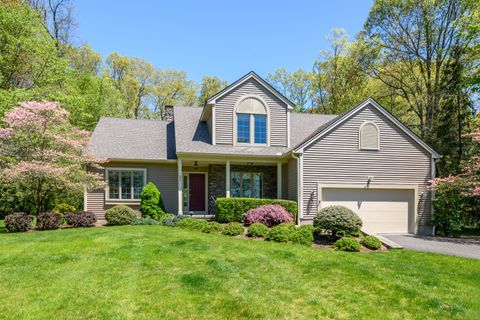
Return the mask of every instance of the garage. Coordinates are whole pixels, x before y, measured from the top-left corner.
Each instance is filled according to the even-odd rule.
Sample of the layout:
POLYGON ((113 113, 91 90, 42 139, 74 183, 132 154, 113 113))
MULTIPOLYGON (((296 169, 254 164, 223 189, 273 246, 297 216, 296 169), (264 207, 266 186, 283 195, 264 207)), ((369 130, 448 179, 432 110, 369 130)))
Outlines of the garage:
POLYGON ((368 233, 414 233, 415 207, 415 195, 416 193, 414 188, 376 188, 354 187, 319 187, 319 194, 322 200, 320 204, 321 208, 333 205, 341 205, 349 208, 359 215, 363 222, 363 226, 362 230, 368 233))

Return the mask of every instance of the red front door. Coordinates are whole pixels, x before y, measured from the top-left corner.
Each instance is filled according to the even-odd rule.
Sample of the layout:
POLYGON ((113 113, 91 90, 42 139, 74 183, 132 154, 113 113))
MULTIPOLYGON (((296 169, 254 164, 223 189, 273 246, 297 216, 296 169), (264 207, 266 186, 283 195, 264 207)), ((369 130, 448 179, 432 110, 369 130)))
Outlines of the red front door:
POLYGON ((189 176, 189 211, 197 211, 201 212, 205 211, 205 196, 206 192, 205 187, 205 174, 198 174, 190 173, 189 176))

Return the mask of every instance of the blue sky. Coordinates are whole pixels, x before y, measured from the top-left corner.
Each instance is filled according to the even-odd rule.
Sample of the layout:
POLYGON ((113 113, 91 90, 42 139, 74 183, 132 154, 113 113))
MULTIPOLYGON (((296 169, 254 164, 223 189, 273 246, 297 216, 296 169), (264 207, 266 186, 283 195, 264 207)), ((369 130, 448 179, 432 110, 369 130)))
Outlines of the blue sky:
POLYGON ((88 43, 105 58, 110 52, 117 52, 122 55, 135 56, 145 59, 158 68, 182 70, 186 71, 190 79, 200 82, 203 75, 214 75, 231 82, 253 69, 262 77, 282 66, 294 71, 299 68, 310 69, 319 52, 329 47, 325 37, 333 28, 344 28, 351 36, 360 31, 372 4, 370 0, 325 0, 309 1, 305 0, 277 1, 263 0, 223 1, 195 0, 147 1, 75 0, 76 17, 79 25, 77 31, 79 41, 88 43))

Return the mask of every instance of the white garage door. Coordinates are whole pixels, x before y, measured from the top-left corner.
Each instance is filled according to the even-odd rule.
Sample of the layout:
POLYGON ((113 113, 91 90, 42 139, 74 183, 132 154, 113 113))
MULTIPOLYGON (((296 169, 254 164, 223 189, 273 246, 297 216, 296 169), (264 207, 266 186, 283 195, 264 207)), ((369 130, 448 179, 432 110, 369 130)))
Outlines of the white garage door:
POLYGON ((333 205, 341 205, 349 208, 359 215, 363 222, 363 230, 368 233, 405 233, 409 232, 409 223, 413 220, 414 212, 414 190, 390 189, 374 189, 322 188, 322 208, 333 205))

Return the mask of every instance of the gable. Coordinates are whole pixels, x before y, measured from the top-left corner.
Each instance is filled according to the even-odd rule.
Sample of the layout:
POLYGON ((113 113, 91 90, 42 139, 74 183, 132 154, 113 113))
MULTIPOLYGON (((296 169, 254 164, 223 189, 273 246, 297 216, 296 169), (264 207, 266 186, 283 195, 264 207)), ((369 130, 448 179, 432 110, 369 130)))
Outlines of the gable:
POLYGON ((321 127, 305 140, 293 149, 294 152, 301 152, 310 145, 325 135, 334 130, 337 130, 337 127, 349 119, 354 117, 364 109, 375 109, 378 114, 381 114, 383 118, 388 120, 391 125, 394 126, 405 134, 405 137, 409 137, 414 142, 430 154, 435 158, 442 157, 421 139, 384 108, 379 105, 376 101, 371 98, 369 98, 343 115, 326 125, 321 127))
MULTIPOLYGON (((215 136, 216 144, 234 145, 235 117, 236 108, 246 99, 253 98, 253 101, 260 102, 266 106, 265 114, 268 114, 269 141, 271 146, 287 147, 287 121, 288 105, 256 79, 252 77, 243 82, 218 98, 215 102, 215 136)), ((256 112, 260 112, 261 109, 259 105, 255 106, 256 112)))

